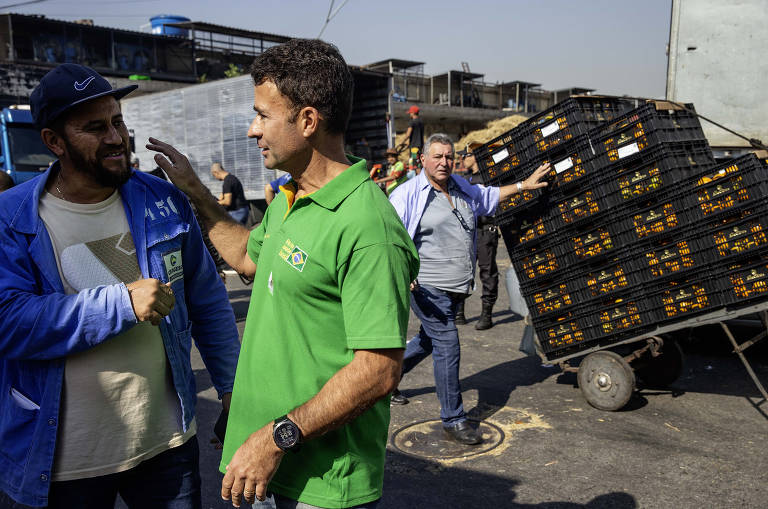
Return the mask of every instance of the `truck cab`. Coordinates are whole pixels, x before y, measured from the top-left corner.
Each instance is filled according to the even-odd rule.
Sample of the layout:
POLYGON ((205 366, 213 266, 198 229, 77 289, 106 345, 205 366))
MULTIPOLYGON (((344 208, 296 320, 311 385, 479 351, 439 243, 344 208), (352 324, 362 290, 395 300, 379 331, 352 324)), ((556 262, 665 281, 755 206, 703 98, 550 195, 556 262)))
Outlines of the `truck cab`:
POLYGON ((55 158, 42 141, 39 130, 35 127, 29 107, 25 105, 5 107, 0 112, 0 170, 9 175, 15 184, 19 184, 44 172, 55 158))

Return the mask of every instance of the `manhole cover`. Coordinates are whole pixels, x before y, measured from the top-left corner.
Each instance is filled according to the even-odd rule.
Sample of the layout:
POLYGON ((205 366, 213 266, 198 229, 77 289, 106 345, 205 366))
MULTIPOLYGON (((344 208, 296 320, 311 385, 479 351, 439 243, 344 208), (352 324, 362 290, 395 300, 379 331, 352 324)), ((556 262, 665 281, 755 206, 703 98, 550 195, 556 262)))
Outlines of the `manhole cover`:
POLYGON ((405 454, 422 458, 439 459, 448 459, 470 457, 490 451, 500 445, 504 439, 504 432, 498 427, 488 422, 473 423, 482 435, 483 443, 473 446, 463 445, 451 439, 444 433, 441 420, 430 420, 411 424, 394 432, 392 438, 392 443, 395 448, 405 454))

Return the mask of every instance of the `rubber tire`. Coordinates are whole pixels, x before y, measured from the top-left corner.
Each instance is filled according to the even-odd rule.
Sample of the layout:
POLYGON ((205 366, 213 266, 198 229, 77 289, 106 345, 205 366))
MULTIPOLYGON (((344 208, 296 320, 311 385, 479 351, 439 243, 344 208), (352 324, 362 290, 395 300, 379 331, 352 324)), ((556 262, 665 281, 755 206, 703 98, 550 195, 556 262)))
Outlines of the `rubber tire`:
POLYGON ((683 353, 679 344, 673 340, 666 340, 660 355, 654 358, 648 353, 640 359, 641 364, 636 370, 637 377, 640 381, 642 386, 646 388, 665 388, 677 380, 682 372, 683 366, 683 353))
POLYGON ((630 401, 635 389, 635 377, 632 369, 622 356, 610 351, 599 351, 588 355, 581 363, 577 375, 578 385, 584 397, 590 405, 600 410, 609 411, 615 411, 624 407, 630 401), (607 385, 602 387, 598 384, 598 380, 601 375, 605 375, 609 381, 607 385))

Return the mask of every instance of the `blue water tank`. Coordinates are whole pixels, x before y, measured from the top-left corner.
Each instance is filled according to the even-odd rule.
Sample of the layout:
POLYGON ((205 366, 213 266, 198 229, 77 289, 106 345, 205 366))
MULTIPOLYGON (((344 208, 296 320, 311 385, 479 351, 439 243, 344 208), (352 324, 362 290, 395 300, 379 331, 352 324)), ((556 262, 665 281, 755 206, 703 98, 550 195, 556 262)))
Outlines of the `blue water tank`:
POLYGON ((188 37, 188 30, 165 25, 170 24, 192 21, 188 18, 183 16, 165 14, 161 14, 150 18, 153 35, 154 34, 184 37, 184 38, 188 37))

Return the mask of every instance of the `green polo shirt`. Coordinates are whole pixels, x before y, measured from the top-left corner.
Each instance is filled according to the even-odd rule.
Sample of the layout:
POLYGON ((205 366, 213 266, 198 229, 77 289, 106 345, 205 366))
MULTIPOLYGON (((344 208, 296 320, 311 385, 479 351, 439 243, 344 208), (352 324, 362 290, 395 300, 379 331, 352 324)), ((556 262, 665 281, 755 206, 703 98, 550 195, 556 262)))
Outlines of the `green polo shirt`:
MULTIPOLYGON (((355 349, 404 348, 409 314, 409 285, 418 273, 418 257, 415 247, 390 202, 369 177, 364 160, 348 157, 354 164, 318 191, 298 199, 289 207, 290 192, 280 194, 269 206, 260 226, 251 232, 247 251, 257 266, 237 370, 221 465, 222 472, 236 450, 253 432, 311 399, 335 373, 352 361, 355 349)), ((376 500, 382 496, 383 472, 389 420, 389 401, 386 397, 352 422, 302 446, 299 452, 286 454, 268 489, 307 504, 330 508, 344 508, 376 500)))

